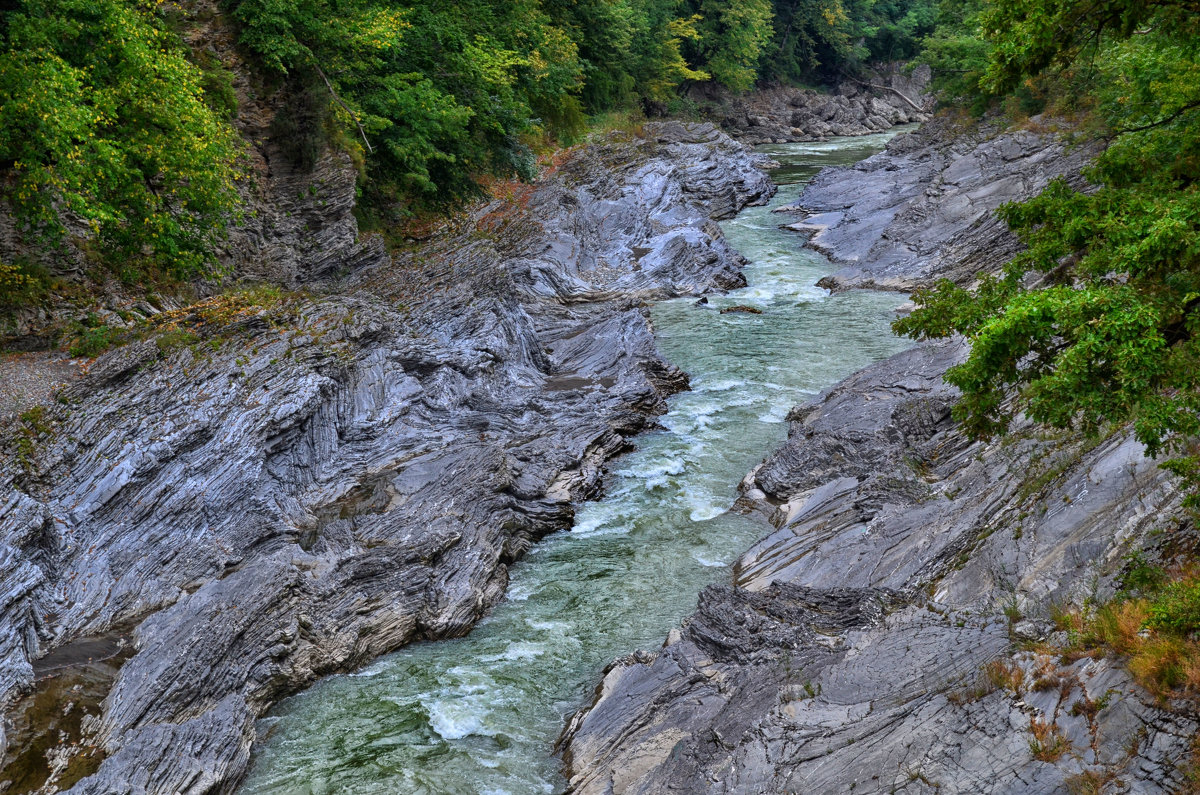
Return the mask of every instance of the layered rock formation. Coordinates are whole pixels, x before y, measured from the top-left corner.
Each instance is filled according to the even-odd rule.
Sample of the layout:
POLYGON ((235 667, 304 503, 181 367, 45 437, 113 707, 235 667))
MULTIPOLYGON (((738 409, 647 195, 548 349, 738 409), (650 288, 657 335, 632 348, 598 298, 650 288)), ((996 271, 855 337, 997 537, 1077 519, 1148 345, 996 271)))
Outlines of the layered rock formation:
POLYGON ((966 128, 941 117, 913 133, 895 137, 884 152, 851 166, 822 170, 795 204, 779 210, 800 217, 790 227, 810 235, 809 244, 841 267, 821 283, 832 290, 862 287, 910 291, 944 277, 963 284, 1005 263, 1021 245, 994 212, 1003 204, 1038 194, 1052 179, 1061 178, 1076 188, 1085 184, 1081 171, 1098 150, 1095 144, 1071 144, 1034 119, 1027 129, 1007 130, 993 123, 966 128))
POLYGON ((343 285, 327 294, 216 301, 173 317, 159 337, 109 353, 27 434, 9 443, 0 481, 0 698, 9 713, 5 774, 78 793, 223 792, 245 771, 257 716, 277 700, 326 673, 347 670, 411 640, 462 635, 505 592, 508 565, 542 535, 570 524, 573 502, 597 492, 602 464, 663 409, 665 396, 686 386, 686 376, 657 357, 642 300, 741 284, 740 262, 711 220, 768 197, 773 189, 749 152, 708 125, 648 124, 644 136, 583 149, 546 181, 480 207, 433 240, 385 262, 368 261, 343 285), (109 678, 93 689, 101 704, 77 703, 49 760, 38 735, 49 728, 37 705, 36 675, 96 670, 79 662, 102 658, 109 678))
MULTIPOLYGON (((1019 423, 1004 440, 973 443, 958 430, 949 414, 956 395, 940 376, 965 354, 963 341, 922 345, 854 375, 792 413, 788 441, 745 478, 740 507, 769 519, 772 530, 737 562, 732 584, 708 588, 696 611, 655 653, 640 652, 610 665, 590 707, 573 717, 560 746, 574 793, 1089 792, 1173 792, 1182 787, 1198 724, 1193 714, 1164 710, 1111 659, 1064 659, 1053 651, 1068 640, 1050 620, 1059 608, 1104 600, 1115 592, 1130 551, 1193 545, 1195 531, 1183 517, 1175 484, 1124 430, 1092 441, 1019 423)), ((892 221, 842 230, 839 246, 857 246, 864 271, 880 252, 932 252, 933 259, 895 256, 888 273, 911 282, 960 269, 960 256, 998 266, 1011 245, 998 223, 944 219, 926 217, 935 230, 922 232, 915 210, 937 198, 947 175, 973 171, 977 195, 1022 196, 1023 176, 1005 188, 1010 164, 1063 162, 1063 150, 1017 134, 984 142, 942 142, 922 151, 912 136, 858 168, 823 172, 799 201, 809 207, 840 185, 855 191, 841 199, 843 219, 874 218, 891 208, 892 221), (942 247, 925 248, 929 233, 942 247)))
POLYGON ((822 140, 834 136, 852 136, 884 131, 896 125, 928 120, 935 101, 929 93, 930 71, 927 66, 918 67, 910 72, 897 65, 868 75, 864 80, 846 80, 831 93, 788 86, 760 90, 744 96, 727 97, 711 111, 724 129, 741 141, 751 144, 762 144, 822 140))

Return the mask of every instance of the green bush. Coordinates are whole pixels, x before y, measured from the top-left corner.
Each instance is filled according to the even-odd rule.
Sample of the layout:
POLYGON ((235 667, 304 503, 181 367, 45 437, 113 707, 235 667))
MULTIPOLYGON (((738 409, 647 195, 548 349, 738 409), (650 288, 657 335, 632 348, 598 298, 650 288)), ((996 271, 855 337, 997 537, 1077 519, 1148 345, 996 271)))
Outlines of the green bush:
POLYGON ((1147 626, 1160 631, 1165 631, 1184 636, 1189 635, 1200 630, 1200 578, 1171 583, 1151 601, 1147 626))
POLYGON ((85 357, 92 358, 99 355, 113 346, 122 338, 120 330, 102 325, 86 328, 72 340, 68 348, 68 353, 74 357, 85 357))
POLYGON ((0 262, 0 308, 14 308, 43 300, 48 293, 49 275, 44 268, 24 262, 13 264, 0 262))
POLYGON ((0 31, 0 159, 4 195, 13 207, 30 242, 55 245, 67 234, 59 213, 65 208, 91 227, 99 255, 110 264, 149 259, 163 271, 183 278, 207 271, 213 250, 236 206, 237 157, 240 145, 234 132, 205 101, 202 70, 188 61, 185 46, 156 13, 156 4, 123 0, 17 0, 6 6, 0 31))

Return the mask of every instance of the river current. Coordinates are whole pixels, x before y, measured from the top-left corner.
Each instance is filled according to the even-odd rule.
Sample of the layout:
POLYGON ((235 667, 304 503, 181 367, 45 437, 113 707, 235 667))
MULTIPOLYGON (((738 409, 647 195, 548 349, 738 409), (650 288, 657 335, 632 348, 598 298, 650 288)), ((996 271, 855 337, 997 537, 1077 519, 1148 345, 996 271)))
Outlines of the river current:
POLYGON ((604 666, 617 655, 660 646, 667 632, 694 609, 698 592, 707 584, 728 579, 728 565, 767 530, 761 522, 727 512, 741 478, 786 436, 788 410, 853 372, 907 347, 888 328, 904 295, 863 291, 831 295, 814 283, 833 268, 821 255, 803 248, 798 234, 778 228, 783 219, 769 210, 795 200, 803 183, 824 166, 852 163, 881 149, 891 133, 760 148, 783 166, 772 175, 781 188, 768 206, 748 208, 722 225, 730 243, 748 259, 746 288, 710 298, 706 309, 687 298, 658 303, 651 312, 663 356, 690 374, 692 390, 673 397, 660 429, 635 438, 636 450, 610 463, 604 499, 579 506, 574 529, 545 538, 513 569, 507 598, 465 638, 412 645, 353 674, 329 678, 277 706, 259 725, 268 738, 257 749, 251 774, 238 792, 248 795, 416 793, 501 795, 561 792, 565 785, 551 749, 568 716, 587 702, 604 666), (761 309, 762 314, 718 313, 718 308, 741 304, 761 309))

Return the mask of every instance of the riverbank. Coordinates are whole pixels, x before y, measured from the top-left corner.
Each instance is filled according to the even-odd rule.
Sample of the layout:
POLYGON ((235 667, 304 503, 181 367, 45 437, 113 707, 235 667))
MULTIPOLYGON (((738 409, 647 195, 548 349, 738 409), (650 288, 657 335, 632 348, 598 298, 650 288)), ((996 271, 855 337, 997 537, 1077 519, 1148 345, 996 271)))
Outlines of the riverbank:
MULTIPOLYGON (((924 792, 1179 791, 1191 774, 1197 720, 1186 704, 1165 705, 1136 685, 1117 659, 1079 651, 1063 657, 1069 638, 1061 617, 1111 598, 1138 557, 1162 562, 1194 544, 1195 529, 1180 508, 1177 488, 1123 428, 1098 439, 1045 433, 1024 422, 1006 439, 972 443, 954 425, 949 410, 956 396, 940 376, 964 354, 961 342, 923 345, 866 369, 792 412, 788 441, 745 477, 739 508, 770 522, 771 530, 736 562, 732 584, 707 588, 696 612, 668 634, 662 649, 619 658, 607 669, 592 705, 575 716, 561 740, 572 793, 924 792)), ((985 207, 997 194, 1018 198, 1038 183, 1007 173, 1011 163, 1038 162, 1037 174, 1071 173, 1073 152, 1044 137, 1039 144, 1021 133, 966 140, 932 132, 899 140, 873 159, 820 174, 796 205, 828 215, 805 219, 818 247, 854 246, 856 274, 870 273, 883 252, 905 252, 886 262, 898 288, 946 275, 967 283, 1012 247, 985 207)), ((847 278, 847 286, 880 285, 880 277, 847 278)))
POLYGON ((597 493, 603 464, 664 409, 666 396, 686 386, 686 376, 657 356, 643 301, 741 285, 740 262, 713 221, 773 193, 756 157, 709 126, 664 123, 578 151, 543 182, 477 208, 438 235, 315 294, 274 292, 220 298, 168 316, 150 337, 107 353, 5 449, 0 492, 0 529, 4 560, 0 693, 7 711, 33 708, 36 661, 53 653, 87 663, 69 650, 119 635, 131 652, 90 701, 71 704, 78 733, 44 751, 43 724, 4 737, 7 769, 74 792, 194 792, 226 789, 246 771, 257 716, 282 697, 329 673, 353 669, 412 640, 463 635, 504 594, 509 566, 545 534, 570 525, 574 503, 597 493))

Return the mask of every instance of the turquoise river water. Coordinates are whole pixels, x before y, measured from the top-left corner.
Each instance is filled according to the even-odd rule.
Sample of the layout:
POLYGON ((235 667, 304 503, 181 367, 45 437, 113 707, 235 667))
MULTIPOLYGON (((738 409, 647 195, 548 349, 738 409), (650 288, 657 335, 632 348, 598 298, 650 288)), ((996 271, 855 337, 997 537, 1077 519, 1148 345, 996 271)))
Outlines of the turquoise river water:
POLYGON ((692 375, 692 390, 672 398, 661 429, 636 438, 637 450, 612 462, 604 499, 579 506, 574 529, 547 537, 512 569, 508 597, 466 638, 408 646, 354 674, 329 678, 279 705, 263 722, 270 735, 258 750, 242 795, 397 793, 512 794, 561 792, 565 784, 551 749, 568 716, 586 703, 607 661, 638 648, 653 649, 693 608, 703 586, 729 577, 727 566, 767 529, 760 522, 727 512, 742 477, 785 437, 787 410, 851 373, 907 346, 888 329, 902 295, 862 291, 833 295, 813 285, 832 268, 822 256, 803 248, 797 234, 777 228, 783 219, 769 210, 794 200, 804 182, 823 166, 852 163, 881 149, 889 133, 815 143, 775 145, 761 149, 784 165, 773 174, 781 188, 769 206, 749 208, 722 225, 728 239, 749 261, 746 288, 710 299, 710 308, 696 307, 692 298, 662 302, 652 309, 658 344, 665 357, 692 375), (757 306, 764 314, 719 314, 715 309, 734 304, 757 306))

